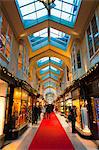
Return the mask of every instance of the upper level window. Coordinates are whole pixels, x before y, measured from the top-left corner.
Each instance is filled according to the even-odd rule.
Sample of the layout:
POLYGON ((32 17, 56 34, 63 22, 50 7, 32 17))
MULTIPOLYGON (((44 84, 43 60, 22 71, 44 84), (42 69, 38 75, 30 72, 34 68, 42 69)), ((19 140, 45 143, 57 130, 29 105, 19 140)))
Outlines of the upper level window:
POLYGON ((87 30, 87 34, 88 44, 90 59, 92 57, 99 48, 99 31, 98 26, 99 22, 98 17, 96 21, 96 15, 95 13, 91 21, 87 30))
POLYGON ((90 25, 87 31, 87 36, 88 40, 89 52, 91 58, 93 55, 93 49, 92 40, 92 36, 90 28, 90 25))
POLYGON ((95 15, 94 16, 91 22, 92 27, 92 31, 93 35, 94 45, 95 51, 97 51, 99 47, 99 35, 98 28, 95 15))
POLYGON ((80 50, 78 50, 77 55, 77 64, 78 68, 81 68, 81 61, 80 54, 80 50))

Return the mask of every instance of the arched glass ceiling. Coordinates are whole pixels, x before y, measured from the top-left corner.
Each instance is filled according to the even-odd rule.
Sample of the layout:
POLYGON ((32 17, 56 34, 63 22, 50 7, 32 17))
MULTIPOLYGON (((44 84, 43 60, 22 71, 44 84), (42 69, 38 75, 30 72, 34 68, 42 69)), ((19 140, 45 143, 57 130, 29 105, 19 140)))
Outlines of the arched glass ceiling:
POLYGON ((58 77, 51 73, 49 73, 41 78, 43 79, 41 80, 44 80, 48 78, 52 78, 53 79, 58 80, 58 77))
POLYGON ((56 65, 61 67, 63 63, 63 61, 58 58, 54 57, 46 57, 42 58, 39 60, 37 62, 38 67, 40 67, 51 62, 52 63, 56 65))
POLYGON ((56 87, 56 84, 53 82, 48 82, 44 83, 44 88, 48 87, 49 86, 56 87))
POLYGON ((48 10, 45 7, 42 2, 39 2, 39 0, 15 0, 16 2, 17 7, 22 21, 25 28, 28 28, 32 26, 42 22, 49 19, 49 20, 53 20, 54 21, 65 25, 71 27, 73 27, 75 23, 80 6, 81 2, 81 0, 55 0, 52 10, 51 8, 48 14, 48 10))
POLYGON ((59 75, 60 74, 60 70, 59 70, 56 68, 52 66, 48 66, 40 70, 40 75, 47 73, 45 72, 50 72, 48 73, 52 72, 59 75))
POLYGON ((65 33, 50 27, 48 28, 46 28, 30 35, 28 37, 30 44, 32 48, 32 51, 35 51, 49 44, 58 48, 63 49, 61 50, 66 50, 67 47, 70 40, 70 35, 69 35, 65 33))

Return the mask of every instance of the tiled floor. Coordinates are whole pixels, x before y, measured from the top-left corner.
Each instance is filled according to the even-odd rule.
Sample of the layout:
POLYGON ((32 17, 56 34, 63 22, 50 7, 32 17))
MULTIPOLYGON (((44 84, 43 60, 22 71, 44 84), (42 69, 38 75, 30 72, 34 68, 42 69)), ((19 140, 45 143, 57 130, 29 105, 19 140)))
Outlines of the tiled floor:
MULTIPOLYGON (((84 139, 80 137, 76 132, 76 134, 72 134, 71 132, 71 128, 70 124, 67 123, 65 118, 63 116, 59 116, 61 115, 57 113, 56 115, 58 118, 61 124, 65 130, 67 134, 75 148, 75 150, 98 150, 97 146, 93 141, 84 139)), ((28 148, 38 128, 40 124, 40 123, 39 121, 38 125, 34 125, 29 127, 25 133, 17 140, 11 141, 11 144, 9 144, 2 149, 3 150, 28 150, 28 148)))

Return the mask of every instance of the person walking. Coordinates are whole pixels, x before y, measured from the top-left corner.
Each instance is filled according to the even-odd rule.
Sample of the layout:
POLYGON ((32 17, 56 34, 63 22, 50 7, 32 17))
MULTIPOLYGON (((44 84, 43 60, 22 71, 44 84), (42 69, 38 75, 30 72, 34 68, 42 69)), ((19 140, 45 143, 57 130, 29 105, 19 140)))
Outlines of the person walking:
POLYGON ((37 124, 38 116, 38 106, 37 108, 36 103, 33 107, 32 112, 32 125, 33 123, 37 124))
POLYGON ((41 111, 41 107, 39 105, 38 107, 38 119, 40 120, 41 111))
POLYGON ((43 117, 45 120, 46 116, 46 107, 45 105, 42 109, 43 117))
POLYGON ((71 117, 72 129, 72 133, 75 133, 75 124, 77 115, 76 111, 76 107, 74 105, 73 107, 70 111, 71 113, 71 117))
POLYGON ((51 108, 49 104, 48 104, 46 108, 46 113, 47 119, 50 119, 51 108))

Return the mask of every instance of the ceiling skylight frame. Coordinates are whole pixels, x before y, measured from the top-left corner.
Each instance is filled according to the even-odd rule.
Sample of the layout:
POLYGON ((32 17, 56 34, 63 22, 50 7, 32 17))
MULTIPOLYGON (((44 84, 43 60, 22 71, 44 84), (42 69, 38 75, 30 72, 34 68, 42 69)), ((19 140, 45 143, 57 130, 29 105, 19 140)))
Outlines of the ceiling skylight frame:
MULTIPOLYGON (((55 14, 52 14, 48 15, 47 9, 46 9, 44 5, 43 7, 43 3, 38 1, 39 0, 31 1, 32 2, 23 6, 20 6, 18 2, 20 0, 15 0, 20 16, 22 21, 25 28, 28 28, 32 26, 42 22, 46 20, 51 20, 59 23, 69 27, 73 28, 77 17, 78 13, 81 3, 82 0, 76 0, 75 3, 73 3, 63 0, 55 0, 54 4, 56 2, 60 2, 61 4, 61 9, 59 7, 55 8, 55 7, 51 9, 51 13, 54 10, 56 10, 60 12, 61 10, 60 16, 60 18, 58 14, 58 16, 55 16, 55 14), (39 12, 44 9, 47 12, 45 13, 40 18, 36 13, 36 18, 35 20, 31 20, 30 22, 30 20, 24 21, 22 13, 20 8, 25 7, 27 7, 29 5, 34 4, 36 8, 36 3, 38 3, 39 2, 41 7, 42 4, 42 8, 40 10, 40 7, 37 11, 35 7, 35 11, 30 12, 30 14, 35 12, 35 13, 39 12), (65 4, 75 7, 73 8, 72 9, 72 13, 67 11, 62 10, 62 6, 64 7, 63 3, 64 4, 65 4), (66 18, 62 18, 62 13, 68 14, 71 15, 71 20, 66 20, 66 18)), ((42 14, 44 13, 39 13, 42 14)), ((28 13, 27 15, 29 15, 28 13)))

